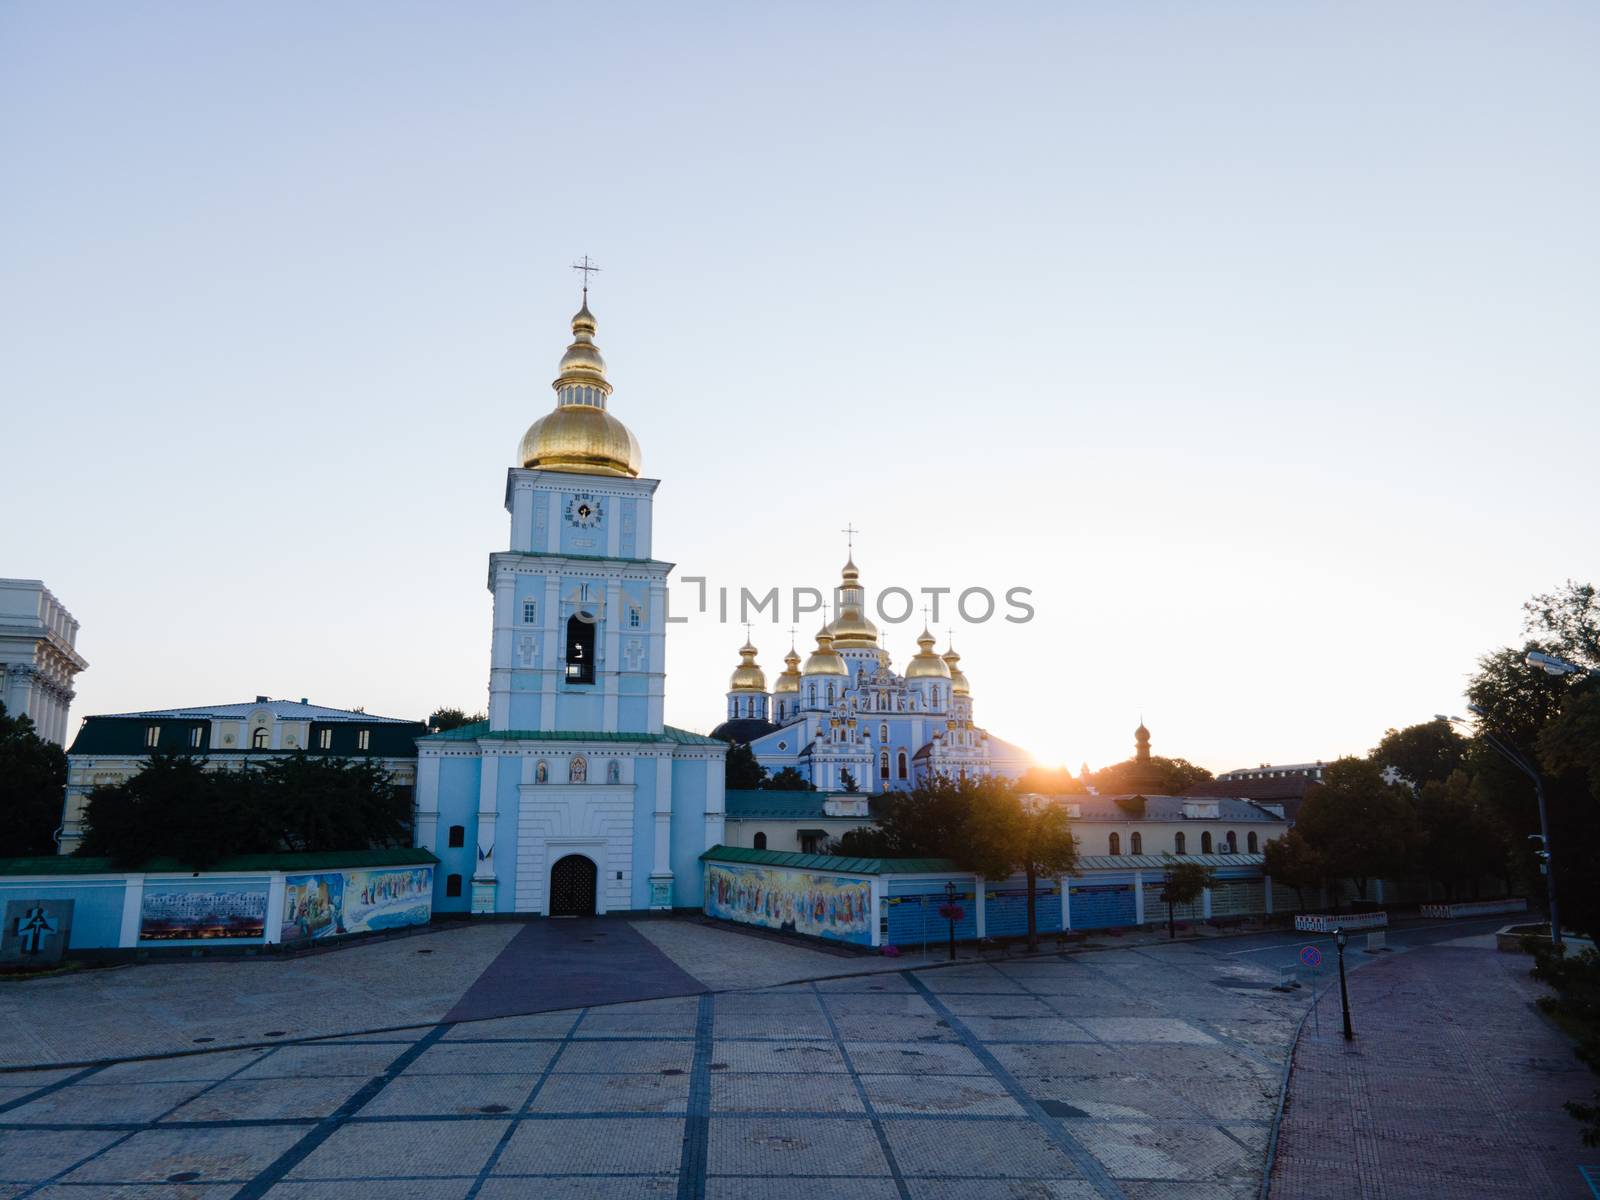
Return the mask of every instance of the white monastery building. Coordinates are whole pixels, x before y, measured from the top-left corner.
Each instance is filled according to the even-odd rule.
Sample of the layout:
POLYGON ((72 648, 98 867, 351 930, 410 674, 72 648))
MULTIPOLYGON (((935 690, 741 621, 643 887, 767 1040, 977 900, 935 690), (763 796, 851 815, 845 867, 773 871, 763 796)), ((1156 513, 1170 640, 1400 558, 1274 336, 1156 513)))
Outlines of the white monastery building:
POLYGON ((40 580, 0 578, 0 698, 10 716, 28 715, 40 737, 64 746, 68 731, 68 711, 74 695, 73 678, 89 665, 75 648, 80 624, 40 580))

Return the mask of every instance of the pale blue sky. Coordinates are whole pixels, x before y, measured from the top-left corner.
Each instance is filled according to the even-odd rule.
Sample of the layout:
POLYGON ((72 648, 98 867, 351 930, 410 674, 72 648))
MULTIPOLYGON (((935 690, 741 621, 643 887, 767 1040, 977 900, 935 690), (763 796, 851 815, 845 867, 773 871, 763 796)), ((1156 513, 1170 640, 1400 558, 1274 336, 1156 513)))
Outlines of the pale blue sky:
MULTIPOLYGON (((273 694, 406 716, 484 702, 489 634, 485 556, 505 543, 504 476, 525 426, 545 410, 578 288, 567 263, 587 252, 605 267, 592 295, 620 415, 638 434, 657 492, 656 554, 732 588, 832 584, 851 520, 867 585, 1032 587, 1036 621, 956 629, 982 723, 1054 762, 1123 758, 1142 709, 1158 749, 1217 768, 1366 751, 1385 729, 1455 706, 1476 654, 1517 636, 1520 601, 1569 577, 1598 577, 1596 512, 1600 16, 1591 4, 832 5, 36 4, 0 7, 0 381, 6 521, 0 574, 43 577, 84 624, 77 715, 273 694)), ((672 631, 667 719, 700 730, 716 722, 742 630, 700 620, 672 631)), ((787 640, 769 627, 755 637, 772 672, 787 640)), ((914 629, 899 627, 889 646, 903 664, 914 629)))

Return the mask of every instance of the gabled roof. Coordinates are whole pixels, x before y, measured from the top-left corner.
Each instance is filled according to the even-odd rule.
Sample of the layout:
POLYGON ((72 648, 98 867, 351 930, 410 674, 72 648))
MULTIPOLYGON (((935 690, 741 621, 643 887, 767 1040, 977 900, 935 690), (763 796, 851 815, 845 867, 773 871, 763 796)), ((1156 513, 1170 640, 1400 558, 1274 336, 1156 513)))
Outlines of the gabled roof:
POLYGON ((666 725, 662 733, 543 730, 491 730, 489 721, 481 721, 453 729, 423 736, 419 741, 436 742, 491 740, 520 740, 566 742, 662 743, 720 747, 727 748, 727 742, 666 725))
POLYGON ((322 722, 344 721, 367 724, 393 723, 397 724, 416 723, 405 718, 384 717, 374 714, 315 705, 302 701, 268 699, 255 702, 186 707, 115 714, 100 714, 89 716, 84 720, 135 719, 242 719, 265 708, 278 720, 308 720, 322 722))
POLYGON ((874 875, 961 872, 951 860, 939 858, 908 859, 864 858, 759 850, 718 845, 700 855, 702 861, 778 866, 798 869, 874 875))

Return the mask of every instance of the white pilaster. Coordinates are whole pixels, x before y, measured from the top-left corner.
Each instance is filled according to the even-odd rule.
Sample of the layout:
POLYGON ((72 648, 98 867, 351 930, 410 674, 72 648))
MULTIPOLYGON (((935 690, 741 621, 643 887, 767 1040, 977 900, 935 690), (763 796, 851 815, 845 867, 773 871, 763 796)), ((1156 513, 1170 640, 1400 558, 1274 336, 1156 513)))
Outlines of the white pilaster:
POLYGON ((1136 870, 1134 874, 1135 910, 1135 925, 1140 926, 1145 925, 1145 902, 1143 886, 1143 876, 1142 871, 1136 870))
POLYGON ((124 891, 118 945, 124 948, 137 946, 145 882, 145 876, 141 874, 129 874, 124 891))
POLYGON ((493 854, 496 834, 497 806, 499 775, 499 755, 494 752, 485 752, 481 760, 480 789, 475 833, 476 863, 472 878, 471 911, 475 913, 491 913, 496 911, 497 878, 493 854))

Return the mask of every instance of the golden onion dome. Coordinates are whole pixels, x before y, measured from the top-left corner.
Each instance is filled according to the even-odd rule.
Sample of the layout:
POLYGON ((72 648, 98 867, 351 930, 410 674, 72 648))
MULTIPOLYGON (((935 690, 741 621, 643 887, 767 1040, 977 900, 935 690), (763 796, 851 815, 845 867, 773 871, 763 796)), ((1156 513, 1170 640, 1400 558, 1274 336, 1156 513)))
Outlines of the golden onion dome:
POLYGON ((740 649, 741 661, 730 676, 730 692, 766 693, 766 682, 764 673, 754 659, 758 649, 748 641, 740 649))
POLYGON ((774 688, 774 694, 797 694, 800 689, 801 674, 799 667, 801 660, 797 652, 792 647, 784 659, 786 665, 784 671, 779 675, 774 688))
POLYGON ((833 648, 833 638, 828 626, 824 625, 816 636, 817 648, 806 661, 803 671, 804 676, 823 675, 849 676, 848 668, 843 659, 833 648))
POLYGON ((605 361, 592 339, 597 325, 586 303, 572 319, 573 341, 562 358, 558 378, 551 384, 558 397, 555 410, 533 422, 521 441, 518 457, 523 467, 586 474, 638 477, 643 462, 638 441, 622 422, 607 412, 606 403, 613 390, 606 378, 605 361))
POLYGON ((937 678, 949 679, 951 675, 949 665, 934 651, 935 637, 925 628, 917 640, 919 651, 908 663, 905 673, 905 679, 937 678))
POLYGON ((960 656, 952 647, 942 657, 949 669, 952 683, 952 695, 959 696, 970 696, 970 685, 966 677, 959 667, 960 656))
POLYGON ((844 566, 839 591, 839 615, 829 626, 836 648, 878 649, 878 628, 865 615, 864 593, 859 583, 859 571, 851 558, 844 566))

